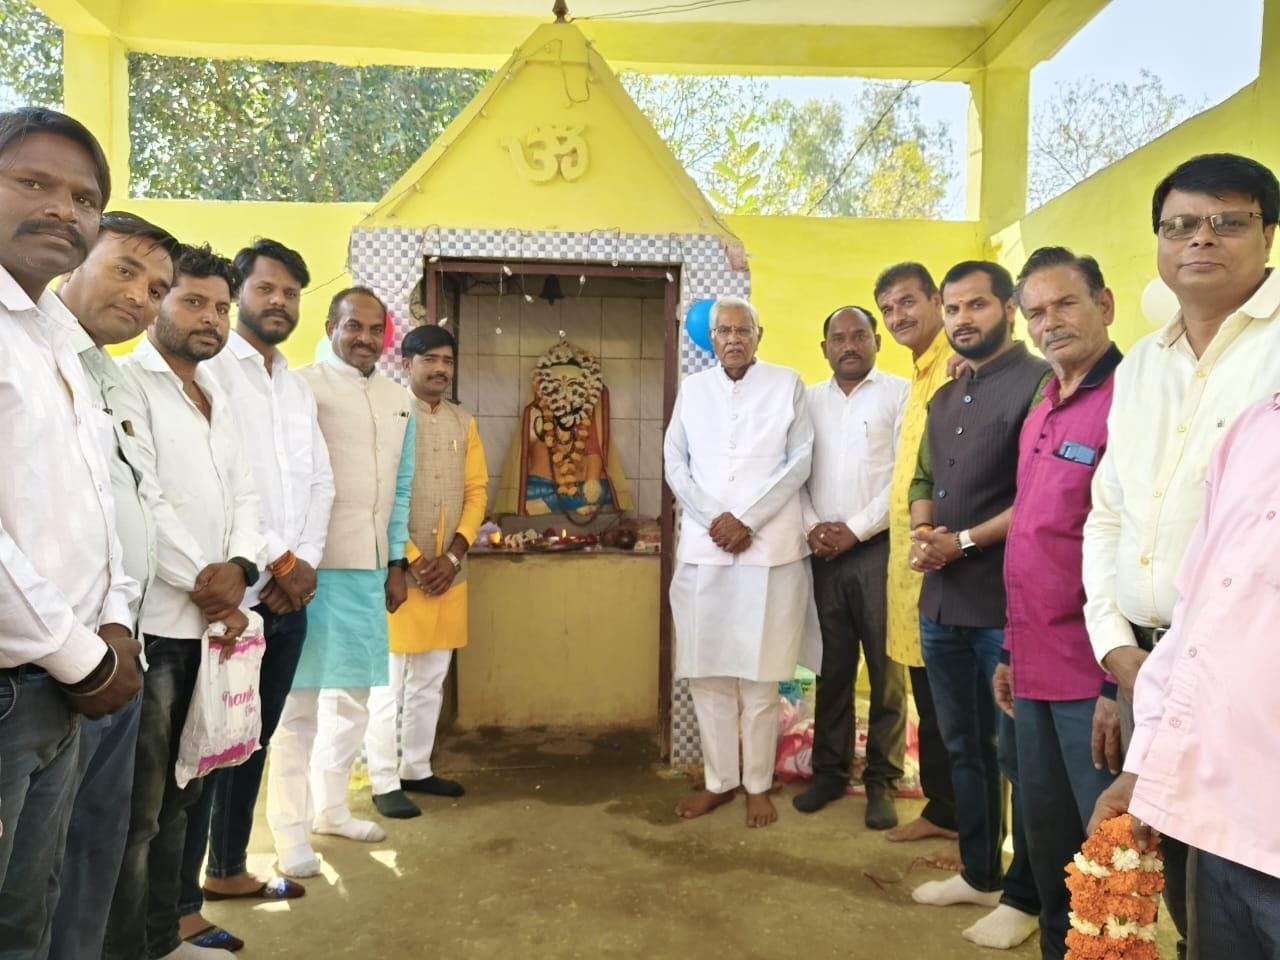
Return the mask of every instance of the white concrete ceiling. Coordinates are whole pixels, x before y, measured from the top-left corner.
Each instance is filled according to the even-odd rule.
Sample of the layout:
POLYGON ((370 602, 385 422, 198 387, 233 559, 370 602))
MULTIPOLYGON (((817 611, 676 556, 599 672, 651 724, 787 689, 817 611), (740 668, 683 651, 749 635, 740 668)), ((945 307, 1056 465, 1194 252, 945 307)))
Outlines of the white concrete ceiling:
MULTIPOLYGON (((751 24, 793 23, 815 25, 934 27, 959 26, 972 27, 995 20, 1007 4, 1007 0, 817 0, 568 0, 571 15, 578 18, 603 17, 632 19, 631 15, 642 13, 638 20, 653 22, 709 22, 751 24)), ((551 16, 552 0, 335 0, 343 5, 409 9, 446 13, 498 16, 551 16)), ((309 0, 285 0, 305 6, 309 0)), ((278 4, 281 0, 255 0, 278 4)))

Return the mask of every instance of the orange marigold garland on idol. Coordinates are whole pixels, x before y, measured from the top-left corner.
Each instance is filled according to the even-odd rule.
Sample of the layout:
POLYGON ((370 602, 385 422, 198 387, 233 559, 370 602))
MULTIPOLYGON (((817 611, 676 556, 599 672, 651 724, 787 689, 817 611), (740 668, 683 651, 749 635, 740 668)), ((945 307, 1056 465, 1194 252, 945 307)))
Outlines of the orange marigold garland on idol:
POLYGON ((1164 887, 1163 858, 1155 844, 1145 851, 1138 850, 1131 815, 1125 814, 1104 822, 1067 867, 1066 884, 1071 895, 1070 929, 1067 935, 1067 960, 1159 960, 1156 942, 1156 922, 1159 896, 1164 887))
POLYGON ((600 361, 592 355, 562 340, 538 360, 533 375, 535 398, 539 412, 541 438, 549 453, 558 494, 571 495, 576 492, 582 462, 585 458, 592 415, 604 390, 600 361), (555 367, 577 367, 581 372, 581 376, 563 379, 552 374, 555 367))

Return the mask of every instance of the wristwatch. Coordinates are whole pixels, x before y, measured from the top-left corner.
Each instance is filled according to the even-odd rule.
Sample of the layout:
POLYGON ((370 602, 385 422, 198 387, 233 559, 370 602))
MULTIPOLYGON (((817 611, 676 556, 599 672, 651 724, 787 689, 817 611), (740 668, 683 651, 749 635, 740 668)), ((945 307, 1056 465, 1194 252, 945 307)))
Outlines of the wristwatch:
POLYGON ((461 571, 462 566, 461 561, 453 552, 449 551, 445 555, 452 564, 455 570, 455 574, 461 571))
POLYGON ((963 557, 972 557, 981 554, 982 550, 974 543, 969 528, 959 532, 956 536, 956 543, 963 557))
POLYGON ((241 569, 245 578, 246 586, 251 586, 257 582, 260 576, 260 572, 256 564, 246 558, 245 557, 231 557, 228 562, 234 564, 241 569))
POLYGON ((389 568, 397 568, 403 571, 407 571, 409 567, 409 561, 405 558, 400 558, 389 562, 389 568))

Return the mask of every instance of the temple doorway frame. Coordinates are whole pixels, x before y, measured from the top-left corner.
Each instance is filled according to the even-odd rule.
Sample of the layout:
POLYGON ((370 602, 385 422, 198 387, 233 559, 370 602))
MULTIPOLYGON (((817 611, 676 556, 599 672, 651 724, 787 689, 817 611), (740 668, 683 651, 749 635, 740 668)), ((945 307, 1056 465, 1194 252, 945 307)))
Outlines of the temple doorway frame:
MULTIPOLYGON (((429 317, 460 316, 459 302, 441 304, 447 275, 479 275, 542 276, 656 280, 664 283, 663 408, 663 427, 665 432, 673 411, 680 375, 680 298, 682 265, 678 263, 610 264, 526 259, 522 260, 450 259, 426 257, 423 272, 425 314, 429 317)), ((668 763, 672 760, 673 644, 673 624, 669 602, 669 587, 674 571, 676 521, 673 496, 664 478, 662 484, 661 531, 658 657, 658 692, 657 719, 661 762, 668 763)))

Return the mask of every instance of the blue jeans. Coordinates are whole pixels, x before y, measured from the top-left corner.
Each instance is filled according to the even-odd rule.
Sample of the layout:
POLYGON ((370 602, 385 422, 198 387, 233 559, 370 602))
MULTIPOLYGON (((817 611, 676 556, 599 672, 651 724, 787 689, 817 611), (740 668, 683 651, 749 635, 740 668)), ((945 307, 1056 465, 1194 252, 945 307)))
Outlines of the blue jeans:
POLYGON ((1233 960, 1276 960, 1280 955, 1280 879, 1198 849, 1196 859, 1195 915, 1199 956, 1207 960, 1221 958, 1233 960))
POLYGON ((134 773, 134 762, 142 700, 141 692, 121 710, 100 719, 81 722, 77 771, 77 785, 60 878, 60 891, 54 917, 50 956, 56 960, 79 960, 100 957, 112 899, 125 851, 134 773))
POLYGON ((1039 914, 1039 901, 1022 833, 1020 793, 1017 776, 1016 737, 1012 721, 996 708, 991 684, 1003 645, 1003 629, 995 628, 948 627, 921 616, 922 649, 942 737, 951 761, 963 879, 973 888, 983 892, 1002 891, 1001 902, 1031 915, 1039 914), (1002 772, 1012 786, 1014 856, 1007 874, 1003 870, 1001 851, 1005 834, 1002 772))
POLYGON ((267 748, 291 688, 307 630, 306 610, 276 616, 262 605, 253 608, 262 616, 267 643, 261 666, 259 691, 262 726, 260 737, 261 748, 238 766, 217 770, 205 778, 204 791, 198 803, 188 811, 178 910, 181 917, 199 912, 204 904, 199 875, 208 852, 207 876, 232 877, 246 872, 247 850, 265 764, 267 748))
POLYGON ((4 824, 0 840, 0 957, 4 960, 43 960, 49 948, 53 905, 57 900, 58 878, 74 794, 78 745, 78 718, 70 710, 65 696, 44 670, 22 667, 0 673, 0 821, 4 824))
POLYGON ((197 679, 201 656, 201 639, 145 637, 148 663, 138 733, 128 834, 122 866, 112 901, 103 951, 103 960, 155 960, 179 947, 177 901, 187 810, 198 800, 203 781, 195 778, 184 788, 177 787, 174 770, 181 734, 197 679))
POLYGON ((1091 736, 1096 699, 1055 702, 1017 698, 1015 705, 1019 784, 1029 859, 1041 900, 1040 941, 1042 959, 1062 960, 1066 951, 1065 937, 1069 928, 1069 896, 1064 883, 1064 870, 1086 839, 1085 829, 1098 797, 1115 779, 1107 769, 1097 770, 1092 763, 1091 736))

